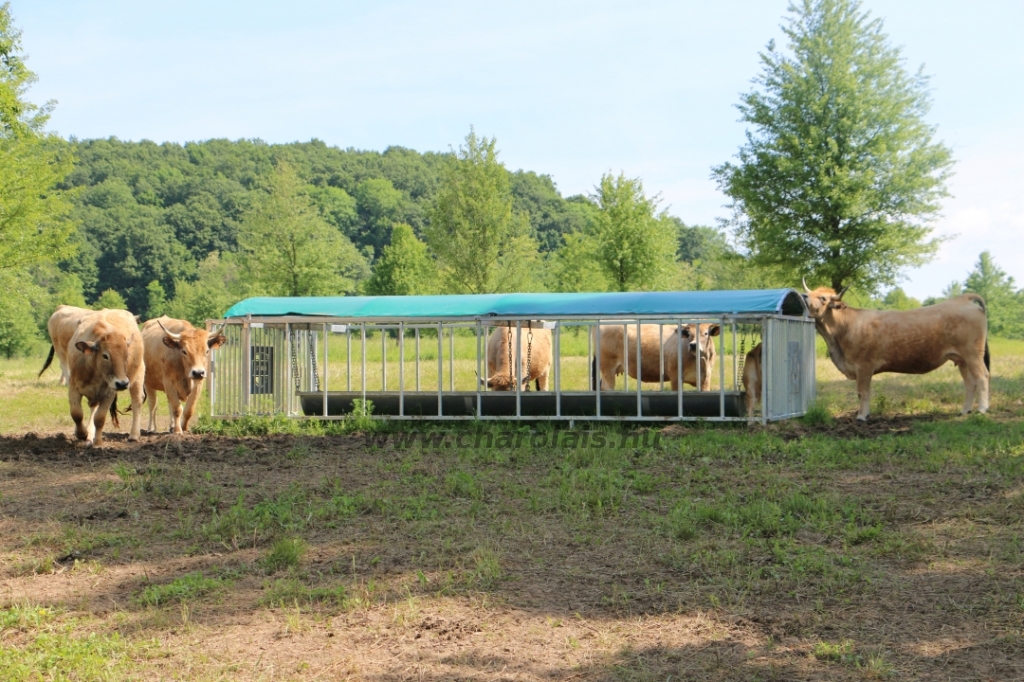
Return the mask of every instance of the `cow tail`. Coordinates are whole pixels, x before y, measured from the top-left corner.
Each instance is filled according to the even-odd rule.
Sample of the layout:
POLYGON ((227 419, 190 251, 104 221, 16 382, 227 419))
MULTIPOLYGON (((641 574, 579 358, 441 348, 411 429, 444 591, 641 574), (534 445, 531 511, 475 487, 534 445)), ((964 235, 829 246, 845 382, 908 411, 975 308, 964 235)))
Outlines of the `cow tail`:
POLYGON ((987 371, 990 371, 990 355, 989 346, 987 338, 985 343, 984 358, 984 363, 987 371))
POLYGON ((596 355, 592 360, 591 382, 590 389, 596 391, 598 378, 597 377, 597 360, 596 355))
POLYGON ((110 413, 112 422, 116 428, 120 428, 118 407, 117 406, 117 395, 115 394, 110 407, 110 413))
POLYGON ((44 365, 38 374, 36 378, 40 378, 43 372, 45 372, 51 364, 54 357, 55 351, 55 347, 51 344, 50 350, 44 365))

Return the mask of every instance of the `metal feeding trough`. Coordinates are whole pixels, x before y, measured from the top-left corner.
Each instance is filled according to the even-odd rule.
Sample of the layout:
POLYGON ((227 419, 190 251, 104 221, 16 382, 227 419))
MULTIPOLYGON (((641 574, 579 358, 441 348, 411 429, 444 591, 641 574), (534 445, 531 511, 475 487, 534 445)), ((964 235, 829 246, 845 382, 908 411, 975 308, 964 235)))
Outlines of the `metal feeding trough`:
POLYGON ((229 342, 212 353, 210 385, 211 415, 226 418, 255 414, 335 419, 363 412, 374 418, 420 420, 608 420, 653 421, 748 419, 741 371, 745 354, 761 342, 763 398, 758 419, 764 422, 803 415, 815 397, 815 331, 800 295, 792 289, 742 291, 367 297, 251 298, 234 305, 222 320, 209 320, 207 326, 222 325, 229 342), (508 391, 488 388, 487 340, 496 333, 507 337, 506 349, 526 349, 525 363, 507 355, 508 391), (600 347, 610 328, 617 331, 624 363, 613 389, 597 381, 608 355, 600 347), (533 334, 549 335, 550 363, 545 390, 529 379, 533 334), (714 345, 712 364, 686 354, 683 345, 696 337, 714 345), (704 390, 670 386, 670 376, 693 376, 704 390), (640 348, 643 336, 654 335, 653 348, 640 348))

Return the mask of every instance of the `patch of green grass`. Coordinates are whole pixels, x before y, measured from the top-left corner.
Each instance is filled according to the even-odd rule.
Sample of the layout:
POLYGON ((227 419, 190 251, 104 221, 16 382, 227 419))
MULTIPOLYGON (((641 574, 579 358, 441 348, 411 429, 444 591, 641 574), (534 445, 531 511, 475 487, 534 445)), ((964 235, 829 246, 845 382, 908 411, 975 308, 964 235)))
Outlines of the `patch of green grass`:
POLYGON ((175 602, 184 602, 221 591, 230 586, 231 581, 223 578, 204 576, 202 572, 195 572, 177 578, 170 583, 149 585, 143 589, 137 598, 138 602, 147 606, 162 606, 175 602))
POLYGON ((817 659, 823 661, 846 664, 854 664, 859 660, 855 652, 854 643, 850 640, 843 640, 836 643, 831 643, 822 641, 817 643, 812 650, 812 655, 817 659))
POLYGON ((274 573, 283 570, 294 568, 298 566, 307 549, 306 543, 300 538, 282 538, 274 542, 268 553, 260 560, 261 566, 270 573, 274 573))
POLYGON ((805 414, 801 419, 802 423, 808 426, 815 427, 828 426, 832 424, 834 420, 832 415, 825 405, 819 403, 815 403, 810 406, 805 414))
POLYGON ((483 498, 483 491, 481 486, 476 477, 470 472, 460 469, 448 474, 445 479, 445 490, 448 495, 452 497, 479 500, 483 498))
POLYGON ((344 609, 356 606, 362 603, 357 599, 350 598, 346 587, 342 585, 327 587, 312 587, 304 584, 296 578, 288 578, 263 583, 264 592, 259 601, 261 605, 272 607, 285 607, 295 605, 330 606, 344 609))

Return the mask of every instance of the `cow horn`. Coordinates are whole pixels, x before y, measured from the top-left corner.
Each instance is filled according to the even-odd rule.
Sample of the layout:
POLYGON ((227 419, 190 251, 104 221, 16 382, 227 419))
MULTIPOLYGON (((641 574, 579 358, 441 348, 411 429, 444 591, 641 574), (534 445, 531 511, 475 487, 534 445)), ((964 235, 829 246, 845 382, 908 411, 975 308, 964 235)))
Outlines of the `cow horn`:
POLYGON ((848 291, 851 285, 847 285, 841 289, 836 298, 836 300, 842 300, 843 295, 848 291))
POLYGON ((179 333, 175 334, 166 329, 166 328, 158 318, 157 320, 158 324, 163 330, 167 335, 176 341, 180 340, 181 334, 179 333))
POLYGON ((806 282, 806 278, 804 276, 802 279, 803 286, 807 294, 811 293, 811 291, 808 286, 806 282))

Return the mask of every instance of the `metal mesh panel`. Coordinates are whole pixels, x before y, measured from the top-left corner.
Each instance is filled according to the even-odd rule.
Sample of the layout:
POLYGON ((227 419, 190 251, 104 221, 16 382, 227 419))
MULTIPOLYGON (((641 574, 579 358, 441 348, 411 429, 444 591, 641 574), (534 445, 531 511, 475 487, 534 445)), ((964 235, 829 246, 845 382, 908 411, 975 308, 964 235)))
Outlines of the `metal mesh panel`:
POLYGON ((813 323, 809 321, 768 318, 767 323, 768 331, 765 347, 764 365, 763 410, 767 419, 774 420, 803 415, 815 397, 815 343, 813 323))

